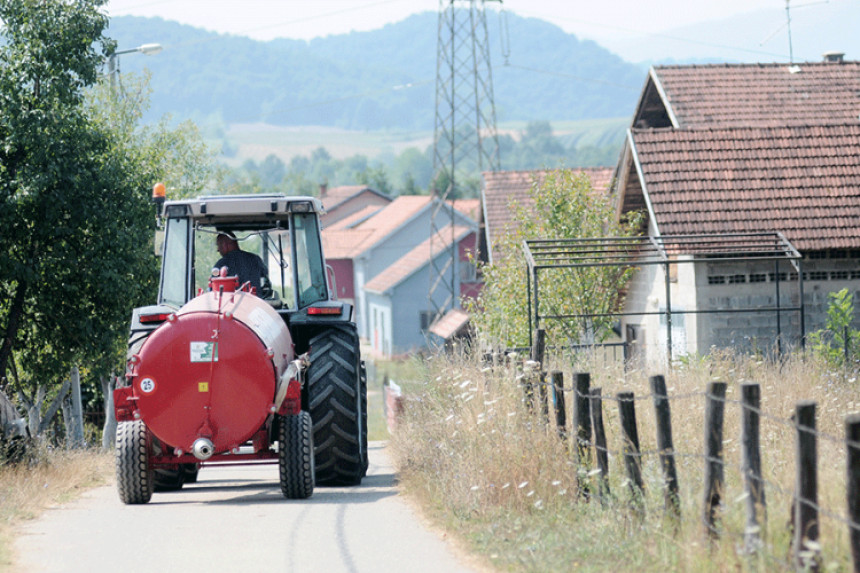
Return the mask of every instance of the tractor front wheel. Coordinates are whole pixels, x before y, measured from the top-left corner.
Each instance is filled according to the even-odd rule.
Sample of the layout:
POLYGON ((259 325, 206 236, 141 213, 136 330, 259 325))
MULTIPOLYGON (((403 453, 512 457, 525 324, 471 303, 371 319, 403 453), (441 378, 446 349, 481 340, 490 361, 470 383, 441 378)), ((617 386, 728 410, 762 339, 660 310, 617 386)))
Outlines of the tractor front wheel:
POLYGON ((312 425, 310 414, 302 410, 299 414, 279 416, 279 445, 278 443, 280 484, 283 495, 289 499, 308 499, 313 493, 315 477, 312 425))
POLYGON ((150 501, 154 487, 154 471, 149 463, 149 456, 151 448, 151 439, 142 420, 119 422, 117 430, 116 449, 116 476, 119 495, 122 502, 126 504, 144 504, 150 501))

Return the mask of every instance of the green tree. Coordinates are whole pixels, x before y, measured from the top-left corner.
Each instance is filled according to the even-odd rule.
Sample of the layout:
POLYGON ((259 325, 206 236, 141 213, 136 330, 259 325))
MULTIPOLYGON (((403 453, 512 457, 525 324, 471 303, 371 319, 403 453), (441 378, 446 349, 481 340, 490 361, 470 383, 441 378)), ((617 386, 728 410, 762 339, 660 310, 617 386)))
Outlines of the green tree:
POLYGON ((158 272, 152 248, 153 211, 148 199, 153 183, 166 175, 166 182, 196 188, 207 169, 183 169, 193 163, 202 147, 188 148, 193 132, 167 128, 167 122, 143 131, 134 128, 142 113, 143 89, 131 93, 128 101, 116 99, 105 86, 92 91, 104 60, 115 48, 104 34, 108 19, 100 12, 104 0, 0 0, 0 19, 6 24, 0 31, 0 273, 0 378, 12 375, 18 394, 37 408, 75 363, 93 375, 116 368, 124 346, 130 309, 151 298, 158 272))
MULTIPOLYGON (((501 260, 480 267, 485 282, 480 298, 467 302, 481 339, 490 345, 507 347, 526 346, 529 340, 526 265, 521 243, 528 239, 561 239, 632 236, 640 230, 642 216, 635 214, 619 224, 615 221, 611 198, 595 191, 588 176, 564 169, 548 172, 542 184, 534 181, 531 192, 534 205, 531 209, 513 202, 510 206, 514 214, 514 223, 497 246, 502 254, 501 260)), ((594 267, 574 269, 552 269, 541 274, 540 294, 542 308, 549 314, 600 314, 614 311, 621 305, 623 288, 632 273, 630 268, 594 267)), ((605 338, 613 321, 610 317, 596 317, 589 321, 548 321, 546 325, 548 336, 559 343, 579 343, 590 333, 598 341, 605 338)))

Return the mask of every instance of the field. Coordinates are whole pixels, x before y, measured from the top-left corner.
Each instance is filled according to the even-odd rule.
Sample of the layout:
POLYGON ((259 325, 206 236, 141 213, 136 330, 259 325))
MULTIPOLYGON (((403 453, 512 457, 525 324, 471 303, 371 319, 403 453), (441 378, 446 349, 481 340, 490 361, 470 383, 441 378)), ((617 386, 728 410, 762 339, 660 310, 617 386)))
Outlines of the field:
POLYGON ((548 422, 537 405, 527 408, 517 366, 487 367, 466 355, 417 364, 410 382, 400 381, 407 397, 404 415, 391 442, 403 487, 422 504, 429 516, 501 570, 520 571, 584 570, 691 571, 780 571, 793 569, 789 523, 795 479, 795 426, 790 418, 799 400, 815 400, 817 409, 820 528, 820 561, 823 570, 852 570, 847 525, 843 522, 846 504, 846 447, 842 433, 845 416, 860 409, 857 381, 798 358, 775 364, 760 359, 726 354, 689 362, 666 374, 680 487, 681 517, 677 521, 665 510, 663 481, 657 452, 654 408, 647 373, 607 365, 553 361, 548 369, 564 372, 568 420, 572 420, 570 386, 574 371, 591 372, 592 387, 601 387, 609 457, 608 493, 602 496, 592 448, 584 463, 579 465, 569 437, 561 440, 551 414, 548 422), (740 455, 740 382, 759 382, 762 395, 761 437, 767 520, 759 530, 747 529, 740 455), (711 540, 703 524, 705 387, 715 379, 728 383, 723 443, 725 482, 716 528, 718 538, 711 540), (635 495, 625 471, 616 392, 634 391, 645 492, 635 495), (763 543, 756 553, 745 551, 745 534, 756 533, 763 543))
MULTIPOLYGON (((226 130, 225 137, 237 150, 236 156, 224 161, 229 165, 236 166, 249 159, 259 162, 272 153, 286 163, 295 155, 309 156, 311 152, 319 147, 324 147, 334 158, 341 159, 359 154, 374 158, 382 154, 398 154, 411 147, 424 151, 433 144, 434 132, 372 131, 354 131, 318 126, 288 127, 256 123, 252 124, 233 124, 226 130)), ((566 145, 575 144, 579 146, 602 146, 610 144, 629 125, 629 118, 611 118, 609 119, 557 122, 552 124, 554 134, 566 145)), ((526 122, 511 122, 498 125, 498 132, 516 137, 526 126, 526 122)))

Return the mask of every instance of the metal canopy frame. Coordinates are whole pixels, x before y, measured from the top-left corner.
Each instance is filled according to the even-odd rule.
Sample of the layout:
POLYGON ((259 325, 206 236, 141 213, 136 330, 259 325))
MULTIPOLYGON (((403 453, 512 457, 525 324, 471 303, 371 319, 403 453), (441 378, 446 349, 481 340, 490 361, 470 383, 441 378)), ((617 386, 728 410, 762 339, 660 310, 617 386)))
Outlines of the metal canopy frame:
POLYGON ((525 240, 522 246, 527 265, 527 281, 530 347, 533 343, 534 330, 541 327, 541 321, 619 316, 665 315, 667 328, 667 358, 672 362, 672 314, 701 314, 771 312, 776 313, 778 353, 782 353, 781 313, 786 312, 799 312, 801 347, 805 340, 802 256, 781 232, 763 232, 710 235, 689 235, 525 240), (550 269, 601 267, 640 267, 659 264, 664 267, 666 310, 654 312, 624 312, 545 315, 540 314, 539 271, 550 269), (679 264, 753 261, 774 261, 775 306, 739 309, 686 310, 672 310, 670 266, 679 264), (780 283, 780 279, 779 264, 785 260, 797 270, 799 305, 785 307, 780 305, 780 283))

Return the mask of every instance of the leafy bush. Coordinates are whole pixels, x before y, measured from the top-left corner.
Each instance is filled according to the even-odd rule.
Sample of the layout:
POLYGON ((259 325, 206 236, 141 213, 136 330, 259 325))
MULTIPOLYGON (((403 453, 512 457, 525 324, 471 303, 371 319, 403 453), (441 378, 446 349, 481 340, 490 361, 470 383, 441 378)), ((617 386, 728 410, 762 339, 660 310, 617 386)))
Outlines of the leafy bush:
MULTIPOLYGON (((523 241, 529 239, 562 239, 633 236, 640 230, 642 215, 635 212, 617 224, 611 198, 594 190, 589 176, 569 169, 559 169, 546 173, 543 183, 535 179, 531 189, 532 209, 513 202, 510 207, 514 212, 514 228, 509 229, 497 245, 502 255, 501 260, 481 267, 485 284, 480 298, 467 303, 481 339, 490 344, 506 347, 526 346, 529 340, 528 325, 527 269, 522 247, 523 241)), ((546 270, 541 275, 540 294, 541 306, 552 314, 603 314, 616 310, 623 301, 623 289, 634 269, 628 267, 596 267, 546 270)), ((596 316, 591 321, 551 321, 546 324, 548 337, 575 343, 592 334, 597 341, 605 339, 610 331, 612 317, 596 316)))

